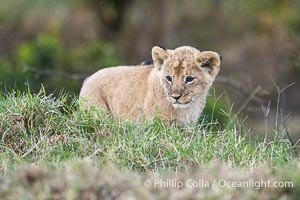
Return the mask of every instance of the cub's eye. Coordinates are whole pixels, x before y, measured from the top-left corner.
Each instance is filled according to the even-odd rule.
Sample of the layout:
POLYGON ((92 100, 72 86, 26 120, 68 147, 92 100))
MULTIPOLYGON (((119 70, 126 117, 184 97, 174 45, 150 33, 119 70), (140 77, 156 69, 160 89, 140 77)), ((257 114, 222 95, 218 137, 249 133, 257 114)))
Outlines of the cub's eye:
POLYGON ((186 83, 191 83, 195 78, 196 77, 188 76, 186 78, 186 83))
POLYGON ((166 76, 166 80, 169 82, 172 82, 172 77, 170 76, 166 76))

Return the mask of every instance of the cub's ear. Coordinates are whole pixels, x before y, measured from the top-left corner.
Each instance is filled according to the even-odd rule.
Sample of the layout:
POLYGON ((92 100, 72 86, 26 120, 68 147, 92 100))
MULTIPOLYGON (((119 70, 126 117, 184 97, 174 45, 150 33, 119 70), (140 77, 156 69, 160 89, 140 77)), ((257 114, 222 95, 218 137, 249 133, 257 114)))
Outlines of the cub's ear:
POLYGON ((159 70, 160 70, 163 64, 165 59, 167 59, 168 55, 168 54, 167 50, 161 47, 155 46, 152 49, 152 57, 154 64, 155 67, 159 70))
POLYGON ((215 77, 218 73, 220 68, 221 60, 221 59, 218 53, 211 51, 204 51, 200 53, 196 59, 196 60, 200 65, 200 67, 204 68, 209 74, 215 77))

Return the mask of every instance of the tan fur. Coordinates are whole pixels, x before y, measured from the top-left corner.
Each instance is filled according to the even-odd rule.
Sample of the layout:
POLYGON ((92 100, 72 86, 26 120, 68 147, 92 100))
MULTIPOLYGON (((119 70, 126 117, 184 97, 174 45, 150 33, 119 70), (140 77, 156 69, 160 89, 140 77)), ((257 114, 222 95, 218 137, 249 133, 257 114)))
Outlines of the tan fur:
POLYGON ((151 119, 157 114, 164 121, 176 124, 180 124, 195 123, 200 116, 205 106, 207 93, 213 82, 215 77, 218 73, 220 66, 220 58, 217 53, 210 51, 201 52, 193 47, 185 46, 177 48, 174 50, 166 50, 155 46, 152 50, 152 57, 155 65, 139 66, 123 66, 107 68, 98 71, 88 78, 83 85, 80 94, 84 107, 99 106, 110 113, 115 117, 131 120, 151 119), (186 76, 191 76, 195 79, 187 83, 186 76), (171 82, 167 80, 167 76, 173 77, 171 82), (179 97, 178 102, 174 99, 179 97))

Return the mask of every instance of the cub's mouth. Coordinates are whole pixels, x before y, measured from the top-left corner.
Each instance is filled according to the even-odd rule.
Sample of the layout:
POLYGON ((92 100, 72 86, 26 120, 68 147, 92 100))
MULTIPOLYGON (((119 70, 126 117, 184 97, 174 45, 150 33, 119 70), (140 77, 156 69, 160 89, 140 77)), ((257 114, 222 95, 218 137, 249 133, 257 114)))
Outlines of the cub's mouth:
POLYGON ((172 105, 175 109, 179 109, 188 108, 190 106, 190 102, 189 102, 185 104, 180 103, 178 102, 174 102, 176 103, 172 103, 172 105))
POLYGON ((172 106, 177 109, 180 108, 178 109, 182 108, 186 108, 189 107, 192 100, 192 99, 189 100, 183 103, 178 101, 178 100, 174 102, 173 100, 172 105, 172 106))
POLYGON ((169 96, 167 98, 168 100, 172 105, 175 109, 179 109, 188 108, 190 106, 193 99, 194 98, 188 99, 187 98, 183 99, 179 98, 177 99, 173 97, 169 96))

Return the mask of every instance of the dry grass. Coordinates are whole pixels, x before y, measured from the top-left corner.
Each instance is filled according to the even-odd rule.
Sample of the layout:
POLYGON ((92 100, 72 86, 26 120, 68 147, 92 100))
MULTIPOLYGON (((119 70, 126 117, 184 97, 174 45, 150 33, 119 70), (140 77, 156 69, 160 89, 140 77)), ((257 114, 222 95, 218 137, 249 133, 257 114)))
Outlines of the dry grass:
POLYGON ((163 174, 153 173, 141 175, 130 171, 122 171, 110 165, 103 167, 102 165, 91 160, 63 163, 57 167, 38 166, 23 166, 1 179, 0 186, 0 193, 1 199, 297 199, 300 194, 300 178, 299 174, 300 170, 299 166, 292 166, 294 171, 292 172, 287 169, 271 169, 262 166, 251 170, 244 170, 233 168, 215 161, 207 165, 200 166, 188 172, 182 173, 171 172, 163 174), (277 188, 268 186, 254 187, 259 185, 247 187, 223 187, 225 182, 229 184, 245 182, 252 182, 269 181, 271 186, 277 181, 289 181, 285 184, 293 184, 277 188))

